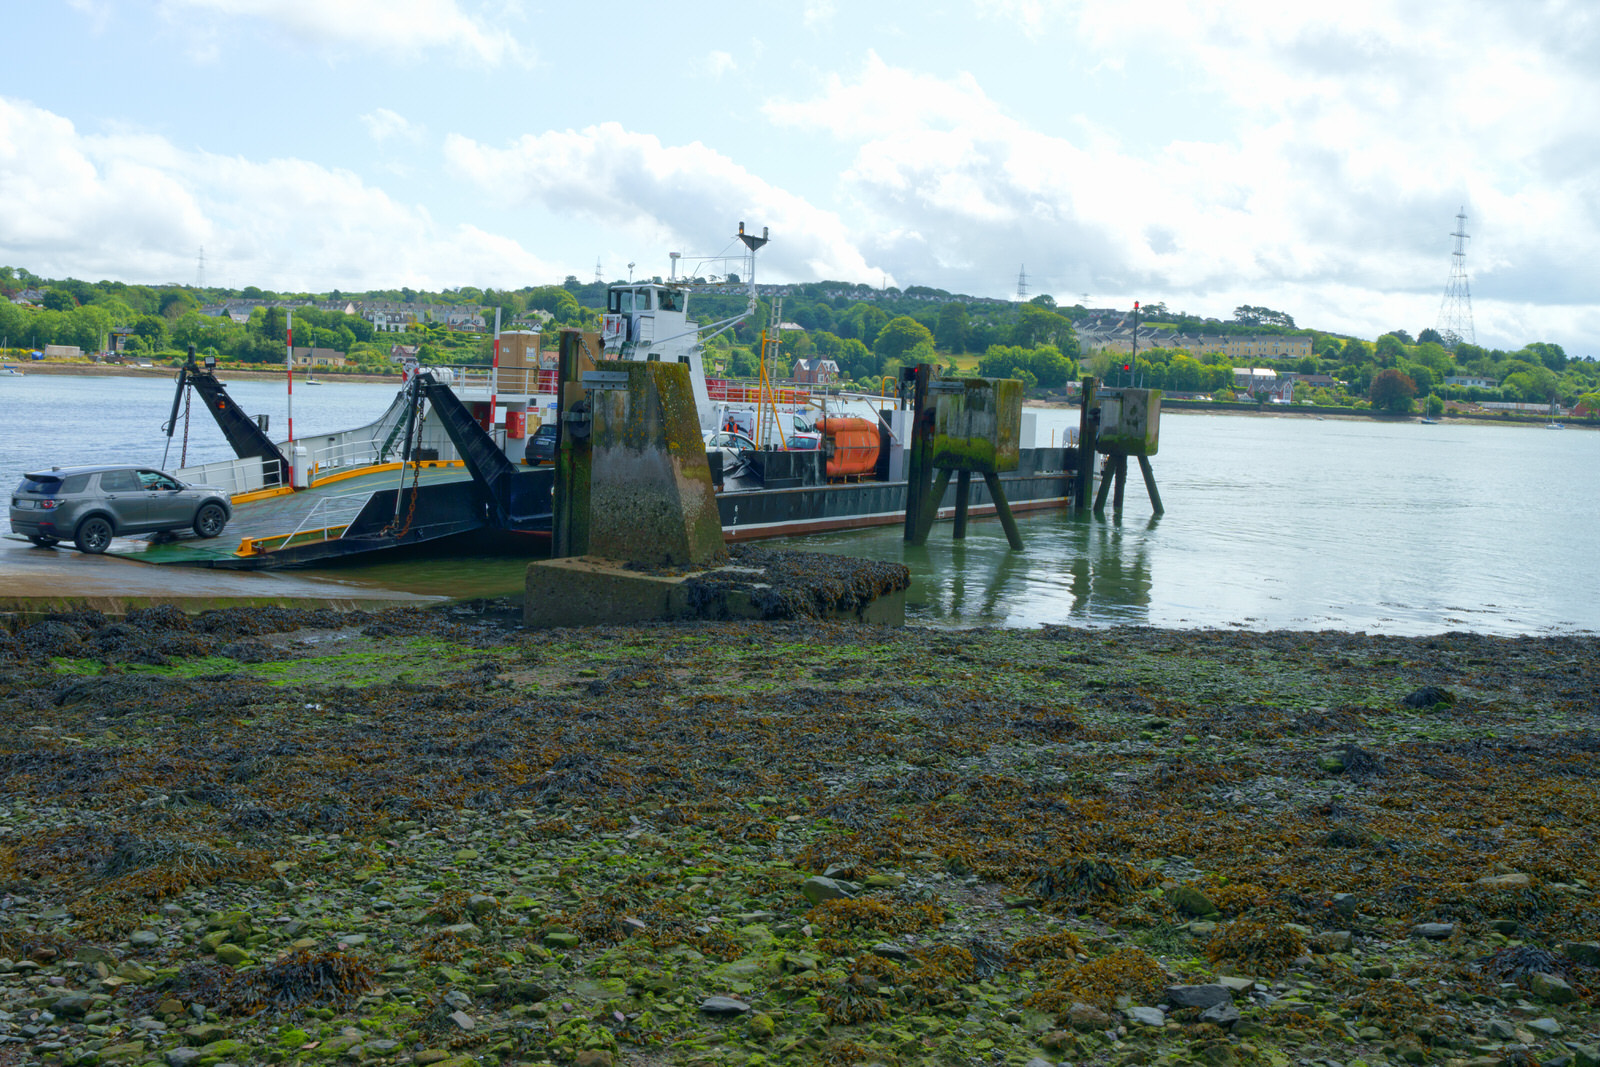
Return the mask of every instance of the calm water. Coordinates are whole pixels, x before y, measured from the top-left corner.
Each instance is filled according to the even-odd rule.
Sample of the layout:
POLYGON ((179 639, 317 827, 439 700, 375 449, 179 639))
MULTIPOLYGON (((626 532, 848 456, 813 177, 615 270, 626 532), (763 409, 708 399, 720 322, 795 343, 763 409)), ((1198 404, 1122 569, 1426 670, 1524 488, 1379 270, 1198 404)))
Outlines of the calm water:
MULTIPOLYGON (((1020 518, 1026 551, 1013 554, 992 519, 972 523, 965 543, 952 542, 949 524, 938 524, 922 549, 904 546, 898 528, 791 539, 794 547, 906 562, 915 576, 908 603, 913 621, 931 625, 1148 624, 1159 626, 1333 629, 1409 634, 1459 630, 1509 634, 1600 631, 1600 575, 1591 544, 1600 510, 1600 434, 1579 430, 1169 414, 1162 419, 1162 451, 1153 462, 1167 513, 1155 520, 1135 470, 1122 516, 1098 519, 1051 513, 1020 518)), ((160 463, 172 385, 165 381, 33 375, 0 379, 0 481, 12 486, 25 469, 111 458, 160 463)), ((523 559, 444 557, 339 567, 325 573, 338 580, 462 596, 520 592, 523 559)), ((396 386, 330 383, 295 392, 295 429, 306 435, 370 422, 391 399, 396 386)), ((274 437, 284 436, 282 386, 242 381, 229 389, 248 411, 270 413, 274 437)), ((190 463, 231 455, 211 419, 196 410, 190 426, 190 463)), ((1047 426, 1076 424, 1076 412, 1048 412, 1047 426)), ((176 442, 168 466, 178 466, 176 442)))

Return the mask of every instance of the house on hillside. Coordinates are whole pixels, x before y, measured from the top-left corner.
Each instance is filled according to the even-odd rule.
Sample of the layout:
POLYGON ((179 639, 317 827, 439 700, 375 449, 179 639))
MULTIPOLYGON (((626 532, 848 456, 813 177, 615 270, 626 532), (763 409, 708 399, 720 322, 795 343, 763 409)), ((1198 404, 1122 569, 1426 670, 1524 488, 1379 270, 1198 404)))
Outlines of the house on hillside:
POLYGON ((840 368, 834 360, 821 357, 814 357, 809 359, 800 359, 795 362, 791 377, 796 383, 823 384, 837 382, 840 377, 840 368))
POLYGON ((346 353, 328 348, 295 346, 292 350, 293 365, 300 368, 344 367, 347 362, 346 353))
POLYGON ((417 320, 416 306, 388 301, 376 301, 360 303, 356 312, 373 324, 376 332, 402 332, 410 328, 417 320))
POLYGON ((199 307, 199 315, 217 318, 225 318, 235 324, 242 325, 247 324, 255 307, 263 305, 258 301, 231 301, 224 303, 199 307))
POLYGON ((1171 334, 1163 347, 1182 349, 1194 356, 1210 353, 1222 353, 1231 359, 1248 360, 1263 359, 1298 360, 1314 355, 1312 335, 1278 335, 1274 334, 1250 335, 1193 335, 1171 334))
POLYGON ((1291 398, 1294 378, 1286 375, 1281 378, 1276 371, 1270 368, 1234 368, 1233 373, 1233 387, 1235 391, 1254 397, 1258 394, 1265 394, 1269 401, 1288 402, 1291 398))
POLYGON ((1150 327, 1140 324, 1136 331, 1130 320, 1119 319, 1115 321, 1082 322, 1074 327, 1081 351, 1099 350, 1120 353, 1130 353, 1135 349, 1135 340, 1139 349, 1146 350, 1157 347, 1170 347, 1171 332, 1150 327))
POLYGON ((452 306, 437 308, 433 321, 442 322, 453 330, 475 332, 483 332, 486 327, 486 321, 477 308, 452 306))
POLYGON ((1302 385, 1312 388, 1326 388, 1331 389, 1339 387, 1340 383, 1330 375, 1321 373, 1313 374, 1304 374, 1285 372, 1279 375, 1293 385, 1302 385))

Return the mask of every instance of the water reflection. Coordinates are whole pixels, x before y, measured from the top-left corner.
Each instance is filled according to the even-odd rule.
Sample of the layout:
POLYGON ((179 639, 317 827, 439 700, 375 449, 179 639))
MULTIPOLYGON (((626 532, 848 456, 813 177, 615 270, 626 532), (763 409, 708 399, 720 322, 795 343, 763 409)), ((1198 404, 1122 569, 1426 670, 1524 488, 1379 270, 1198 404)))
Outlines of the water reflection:
POLYGON ((984 625, 1029 626, 1065 621, 1094 626, 1150 623, 1154 584, 1151 547, 1160 519, 1104 518, 1045 511, 1017 517, 1026 548, 1021 553, 1011 549, 997 520, 974 520, 964 541, 954 541, 948 522, 936 525, 925 546, 907 546, 898 527, 820 535, 786 541, 790 547, 904 563, 913 575, 907 598, 907 621, 923 625, 984 625))
POLYGON ((1126 522, 1119 513, 1108 522, 1089 515, 1061 517, 1061 526, 1069 538, 1052 554, 1064 559, 1071 578, 1069 589, 1071 600, 1068 616, 1072 621, 1090 625, 1111 623, 1148 624, 1152 587, 1149 538, 1159 526, 1159 517, 1151 517, 1142 524, 1126 522))
MULTIPOLYGON (((908 597, 908 617, 921 622, 924 615, 943 621, 957 621, 968 617, 989 624, 1004 624, 1007 614, 1004 603, 1015 594, 1027 569, 1025 557, 1010 550, 1003 537, 975 536, 970 525, 967 541, 950 540, 930 553, 928 547, 905 546, 901 559, 912 571, 913 585, 908 597)), ((947 524, 936 526, 934 535, 949 528, 947 524)), ((872 558, 892 559, 892 551, 872 558)), ((807 544, 825 552, 830 549, 807 544)), ((849 547, 841 550, 854 554, 849 547)))

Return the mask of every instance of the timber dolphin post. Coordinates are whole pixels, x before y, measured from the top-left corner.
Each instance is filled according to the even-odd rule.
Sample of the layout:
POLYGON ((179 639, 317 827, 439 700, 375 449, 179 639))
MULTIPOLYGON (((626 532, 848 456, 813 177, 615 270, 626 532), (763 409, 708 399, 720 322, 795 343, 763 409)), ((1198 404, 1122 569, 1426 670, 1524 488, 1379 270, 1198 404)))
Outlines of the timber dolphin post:
MULTIPOLYGON (((932 370, 929 364, 920 364, 901 370, 901 387, 902 399, 909 385, 911 393, 910 443, 907 452, 907 482, 904 533, 904 541, 920 545, 927 535, 918 536, 925 500, 933 494, 933 472, 930 464, 932 437, 932 413, 928 403, 928 391, 932 370)), ((943 488, 932 498, 936 501, 942 497, 943 488)))
POLYGON ((1154 514, 1159 515, 1164 514, 1164 508, 1155 481, 1151 464, 1148 456, 1140 454, 1137 458, 1149 497, 1153 507, 1154 514))
POLYGON ((1094 465, 1100 416, 1098 395, 1099 379, 1088 375, 1082 381, 1080 424, 1078 443, 1078 466, 1073 503, 1075 511, 1082 512, 1088 508, 1090 496, 1094 486, 1094 465))
MULTIPOLYGON (((1127 460, 1130 455, 1137 457, 1154 514, 1158 516, 1165 513, 1149 460, 1158 450, 1159 440, 1160 390, 1116 388, 1098 391, 1098 435, 1088 447, 1081 442, 1080 473, 1084 463, 1091 463, 1095 449, 1107 457, 1093 507, 1095 514, 1102 514, 1108 493, 1113 491, 1113 511, 1118 514, 1122 509, 1127 478, 1127 460)), ((1085 379, 1086 390, 1091 379, 1085 379)), ((1088 412, 1086 399, 1085 418, 1088 412)))
POLYGON ((552 557, 560 558, 585 555, 588 551, 590 520, 590 486, 592 461, 590 405, 582 384, 581 332, 563 328, 559 339, 557 436, 553 501, 552 557))
POLYGON ((958 475, 956 492, 954 539, 965 539, 973 473, 982 475, 1011 548, 1021 550, 1023 543, 998 473, 1016 469, 1019 465, 1022 386, 1018 380, 977 378, 934 380, 927 364, 916 367, 917 400, 913 409, 913 473, 907 489, 906 542, 924 544, 954 474, 958 475), (930 491, 923 491, 933 470, 938 476, 930 491))

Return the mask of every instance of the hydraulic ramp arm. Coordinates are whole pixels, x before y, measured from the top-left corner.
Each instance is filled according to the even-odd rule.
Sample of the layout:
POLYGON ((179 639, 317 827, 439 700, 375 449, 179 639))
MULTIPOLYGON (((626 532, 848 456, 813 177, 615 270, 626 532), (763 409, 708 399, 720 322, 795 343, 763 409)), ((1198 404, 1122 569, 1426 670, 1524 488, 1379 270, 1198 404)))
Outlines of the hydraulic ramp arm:
POLYGON ((180 369, 171 417, 167 427, 168 437, 172 435, 176 423, 179 402, 186 384, 196 390, 239 458, 260 458, 263 462, 265 486, 286 485, 290 466, 288 459, 251 416, 247 414, 234 402, 209 366, 202 367, 196 363, 194 345, 189 345, 187 363, 180 369))
POLYGON ((535 486, 538 481, 512 463, 449 387, 424 370, 413 377, 414 386, 428 401, 476 482, 487 491, 496 522, 503 529, 520 530, 549 525, 548 485, 540 495, 535 486))

